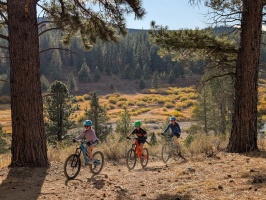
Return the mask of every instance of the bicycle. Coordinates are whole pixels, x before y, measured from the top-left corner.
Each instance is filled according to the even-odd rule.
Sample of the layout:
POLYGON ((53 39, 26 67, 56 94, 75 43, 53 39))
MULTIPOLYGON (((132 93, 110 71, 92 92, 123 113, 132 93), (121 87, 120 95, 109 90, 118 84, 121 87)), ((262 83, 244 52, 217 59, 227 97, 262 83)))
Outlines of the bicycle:
MULTIPOLYGON (((143 148, 143 154, 141 154, 141 150, 140 145, 137 140, 139 138, 130 138, 135 140, 135 141, 132 145, 132 146, 127 153, 126 157, 126 161, 127 167, 130 171, 131 170, 135 167, 137 159, 138 158, 140 158, 140 162, 142 167, 145 168, 147 166, 149 157, 148 149, 147 148, 143 148)), ((146 140, 145 142, 148 144, 149 144, 146 140)))
POLYGON ((99 174, 101 171, 103 167, 104 163, 104 156, 102 152, 101 151, 97 151, 93 153, 93 162, 91 161, 93 163, 89 163, 90 158, 89 157, 89 153, 87 149, 87 145, 86 145, 85 141, 79 141, 79 147, 77 147, 75 153, 70 155, 66 160, 64 164, 64 173, 68 180, 72 180, 73 179, 79 174, 81 167, 81 159, 80 157, 82 152, 82 154, 84 159, 85 165, 89 165, 90 167, 91 172, 95 175, 99 174))
POLYGON ((178 144, 174 143, 173 136, 169 134, 167 135, 161 134, 164 136, 166 141, 162 147, 161 155, 162 159, 162 161, 166 164, 172 156, 177 161, 181 158, 185 161, 187 161, 187 159, 183 157, 181 153, 180 146, 178 144))

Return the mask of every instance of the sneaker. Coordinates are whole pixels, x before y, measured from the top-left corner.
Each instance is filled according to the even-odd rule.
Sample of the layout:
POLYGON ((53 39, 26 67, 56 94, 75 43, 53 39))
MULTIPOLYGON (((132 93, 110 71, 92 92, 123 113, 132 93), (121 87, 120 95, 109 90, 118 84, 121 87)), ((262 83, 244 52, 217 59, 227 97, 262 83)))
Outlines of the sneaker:
POLYGON ((85 165, 91 165, 91 163, 92 163, 90 159, 88 159, 88 162, 85 162, 85 165))
POLYGON ((95 158, 93 162, 95 165, 99 165, 100 164, 100 160, 96 159, 95 158))

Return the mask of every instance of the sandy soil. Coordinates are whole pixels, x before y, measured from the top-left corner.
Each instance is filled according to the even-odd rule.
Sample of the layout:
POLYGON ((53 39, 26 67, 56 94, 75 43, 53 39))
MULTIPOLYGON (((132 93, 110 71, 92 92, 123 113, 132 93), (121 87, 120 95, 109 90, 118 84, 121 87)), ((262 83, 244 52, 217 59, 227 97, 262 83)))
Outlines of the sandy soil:
POLYGON ((0 172, 0 200, 24 199, 28 200, 43 199, 71 199, 80 200, 88 199, 133 200, 137 199, 162 200, 169 199, 173 200, 190 199, 254 199, 258 200, 266 199, 266 153, 262 152, 255 155, 245 155, 221 153, 213 157, 207 158, 203 156, 199 156, 196 158, 189 158, 189 162, 180 162, 172 161, 166 165, 156 158, 151 158, 146 169, 142 169, 138 162, 134 170, 128 171, 124 160, 120 160, 119 162, 107 161, 101 174, 94 176, 90 173, 89 167, 83 165, 79 174, 75 180, 67 181, 63 172, 63 163, 56 162, 52 162, 50 169, 35 168, 37 169, 23 168, 18 168, 12 169, 6 168, 2 168, 0 172))

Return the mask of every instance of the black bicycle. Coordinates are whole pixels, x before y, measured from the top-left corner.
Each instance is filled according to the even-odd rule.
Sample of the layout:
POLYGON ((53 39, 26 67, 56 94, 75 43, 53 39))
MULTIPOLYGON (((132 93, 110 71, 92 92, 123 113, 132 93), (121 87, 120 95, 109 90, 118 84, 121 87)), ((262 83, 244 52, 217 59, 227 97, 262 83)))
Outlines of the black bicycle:
POLYGON ((182 156, 180 146, 178 144, 174 143, 173 136, 169 134, 166 135, 164 134, 161 135, 165 137, 165 142, 162 147, 161 155, 162 159, 163 162, 166 163, 170 160, 169 159, 173 157, 177 162, 181 157, 184 161, 187 161, 187 159, 182 156))
POLYGON ((88 152, 86 143, 83 141, 79 141, 79 147, 76 148, 76 152, 75 153, 70 155, 66 160, 64 166, 64 173, 68 180, 72 180, 73 179, 78 175, 81 168, 81 159, 80 157, 82 152, 82 154, 84 158, 84 161, 85 165, 89 165, 90 167, 91 172, 95 175, 100 173, 103 167, 104 163, 104 156, 102 152, 98 151, 97 150, 94 154, 93 152, 93 159, 90 163, 89 160, 89 152, 88 152))

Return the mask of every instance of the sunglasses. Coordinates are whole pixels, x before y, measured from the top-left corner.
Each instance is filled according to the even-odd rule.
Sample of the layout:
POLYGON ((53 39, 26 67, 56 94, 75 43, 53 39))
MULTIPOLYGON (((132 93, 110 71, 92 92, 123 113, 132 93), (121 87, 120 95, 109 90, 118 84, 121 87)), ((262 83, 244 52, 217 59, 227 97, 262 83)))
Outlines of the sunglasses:
POLYGON ((85 128, 90 127, 92 126, 84 126, 85 128))

